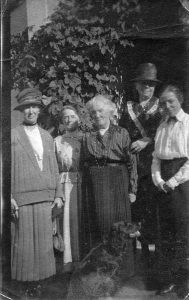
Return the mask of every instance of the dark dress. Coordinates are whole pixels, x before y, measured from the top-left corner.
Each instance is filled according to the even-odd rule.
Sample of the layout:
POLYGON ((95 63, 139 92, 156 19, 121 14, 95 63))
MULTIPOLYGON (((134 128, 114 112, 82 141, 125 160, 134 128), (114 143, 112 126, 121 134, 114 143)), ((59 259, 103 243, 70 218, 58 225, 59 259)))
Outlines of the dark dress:
POLYGON ((86 228, 88 231, 90 248, 97 242, 101 240, 110 233, 111 227, 115 222, 122 221, 131 222, 131 217, 130 204, 128 192, 136 194, 137 188, 136 156, 130 153, 130 138, 128 132, 123 128, 111 125, 104 135, 105 136, 100 136, 98 132, 87 133, 84 137, 84 142, 85 174, 85 181, 87 184, 87 195, 85 199, 85 216, 87 216, 86 228))
POLYGON ((136 202, 132 206, 132 215, 133 221, 142 222, 142 230, 146 240, 150 242, 153 241, 156 235, 156 199, 157 192, 152 182, 151 178, 151 174, 152 154, 154 147, 154 140, 155 134, 161 118, 158 108, 159 101, 156 97, 152 97, 146 106, 143 108, 139 103, 131 101, 127 102, 127 104, 120 120, 120 125, 128 130, 131 138, 131 143, 144 137, 148 137, 152 139, 152 142, 138 154, 137 155, 137 168, 139 180, 138 181, 138 187, 137 198, 136 202))

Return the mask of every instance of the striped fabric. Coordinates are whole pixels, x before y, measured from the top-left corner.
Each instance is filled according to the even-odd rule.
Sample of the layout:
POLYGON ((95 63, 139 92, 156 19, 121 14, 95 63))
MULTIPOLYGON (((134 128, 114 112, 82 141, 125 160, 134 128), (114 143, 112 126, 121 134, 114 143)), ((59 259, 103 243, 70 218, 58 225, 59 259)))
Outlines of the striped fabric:
MULTIPOLYGON (((91 210, 91 220, 94 220, 94 212, 96 215, 97 224, 100 235, 101 240, 103 235, 109 233, 114 222, 123 221, 131 222, 131 216, 130 205, 128 196, 128 192, 129 178, 127 168, 124 164, 119 166, 106 166, 101 168, 94 166, 90 168, 90 184, 89 188, 93 194, 89 196, 89 206, 95 208, 95 212, 91 210), (91 200, 93 203, 90 204, 91 200)), ((95 224, 91 224, 92 226, 95 224)))
MULTIPOLYGON (((131 211, 128 193, 129 177, 127 168, 125 165, 113 166, 108 165, 103 167, 94 166, 90 167, 88 177, 88 196, 86 200, 84 211, 87 218, 86 224, 88 224, 88 228, 85 228, 86 232, 85 233, 89 248, 88 251, 98 243, 102 241, 111 231, 112 224, 120 221, 131 222, 131 211)), ((134 257, 132 241, 131 239, 127 241, 127 248, 123 256, 123 260, 124 276, 127 277, 133 276, 135 270, 134 265, 134 257)))
POLYGON ((40 203, 22 206, 19 209, 19 216, 18 223, 12 223, 12 263, 12 279, 24 281, 36 281, 44 279, 49 277, 55 274, 55 261, 53 249, 52 227, 51 212, 51 202, 44 202, 40 203))

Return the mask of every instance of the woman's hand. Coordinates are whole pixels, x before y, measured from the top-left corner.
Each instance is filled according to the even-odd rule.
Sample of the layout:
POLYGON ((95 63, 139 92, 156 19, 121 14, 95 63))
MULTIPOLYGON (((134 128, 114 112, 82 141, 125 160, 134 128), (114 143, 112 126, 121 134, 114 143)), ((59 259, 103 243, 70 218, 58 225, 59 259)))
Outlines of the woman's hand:
POLYGON ((52 208, 55 206, 57 206, 57 208, 61 208, 63 206, 63 202, 61 198, 55 198, 55 199, 51 207, 52 208))
POLYGON ((159 190, 164 192, 167 193, 171 191, 172 191, 172 189, 168 182, 162 181, 157 185, 159 186, 157 186, 159 190))
POLYGON ((162 180, 157 186, 158 190, 161 191, 166 192, 164 189, 164 187, 165 181, 162 180))
POLYGON ((129 197, 130 203, 134 203, 136 200, 136 195, 132 193, 129 193, 129 197))
POLYGON ((137 153, 141 151, 145 148, 146 148, 149 143, 150 143, 151 139, 149 138, 144 138, 139 140, 138 140, 132 143, 131 146, 131 151, 137 153))
POLYGON ((11 197, 11 212, 14 218, 15 217, 17 220, 18 218, 18 214, 19 208, 15 199, 11 197))
POLYGON ((164 189, 167 193, 172 191, 173 189, 171 185, 170 185, 168 181, 164 183, 164 189))

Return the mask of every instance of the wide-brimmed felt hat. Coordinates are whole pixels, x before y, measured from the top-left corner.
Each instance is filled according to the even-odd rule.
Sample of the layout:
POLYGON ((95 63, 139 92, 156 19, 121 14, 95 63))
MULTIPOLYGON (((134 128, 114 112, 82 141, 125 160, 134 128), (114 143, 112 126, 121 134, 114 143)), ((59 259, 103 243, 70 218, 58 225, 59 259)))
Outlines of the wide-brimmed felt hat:
POLYGON ((131 80, 132 81, 150 81, 156 83, 160 82, 161 81, 157 79, 157 69, 155 65, 151 63, 144 63, 139 65, 136 71, 136 77, 131 80))
POLYGON ((42 101, 42 93, 36 88, 27 88, 23 90, 17 95, 17 97, 18 105, 13 109, 16 110, 21 110, 26 106, 30 105, 31 104, 41 106, 43 105, 41 99, 42 101))

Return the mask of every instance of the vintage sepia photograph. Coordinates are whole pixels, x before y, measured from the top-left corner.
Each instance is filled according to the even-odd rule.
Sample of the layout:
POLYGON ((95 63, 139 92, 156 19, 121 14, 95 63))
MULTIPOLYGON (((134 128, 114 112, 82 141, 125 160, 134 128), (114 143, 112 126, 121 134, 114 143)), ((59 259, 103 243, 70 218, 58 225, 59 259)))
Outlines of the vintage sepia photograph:
POLYGON ((1 164, 1 194, 0 299, 19 300, 126 300, 189 300, 189 0, 1 0, 1 97, 0 110, 1 164))

